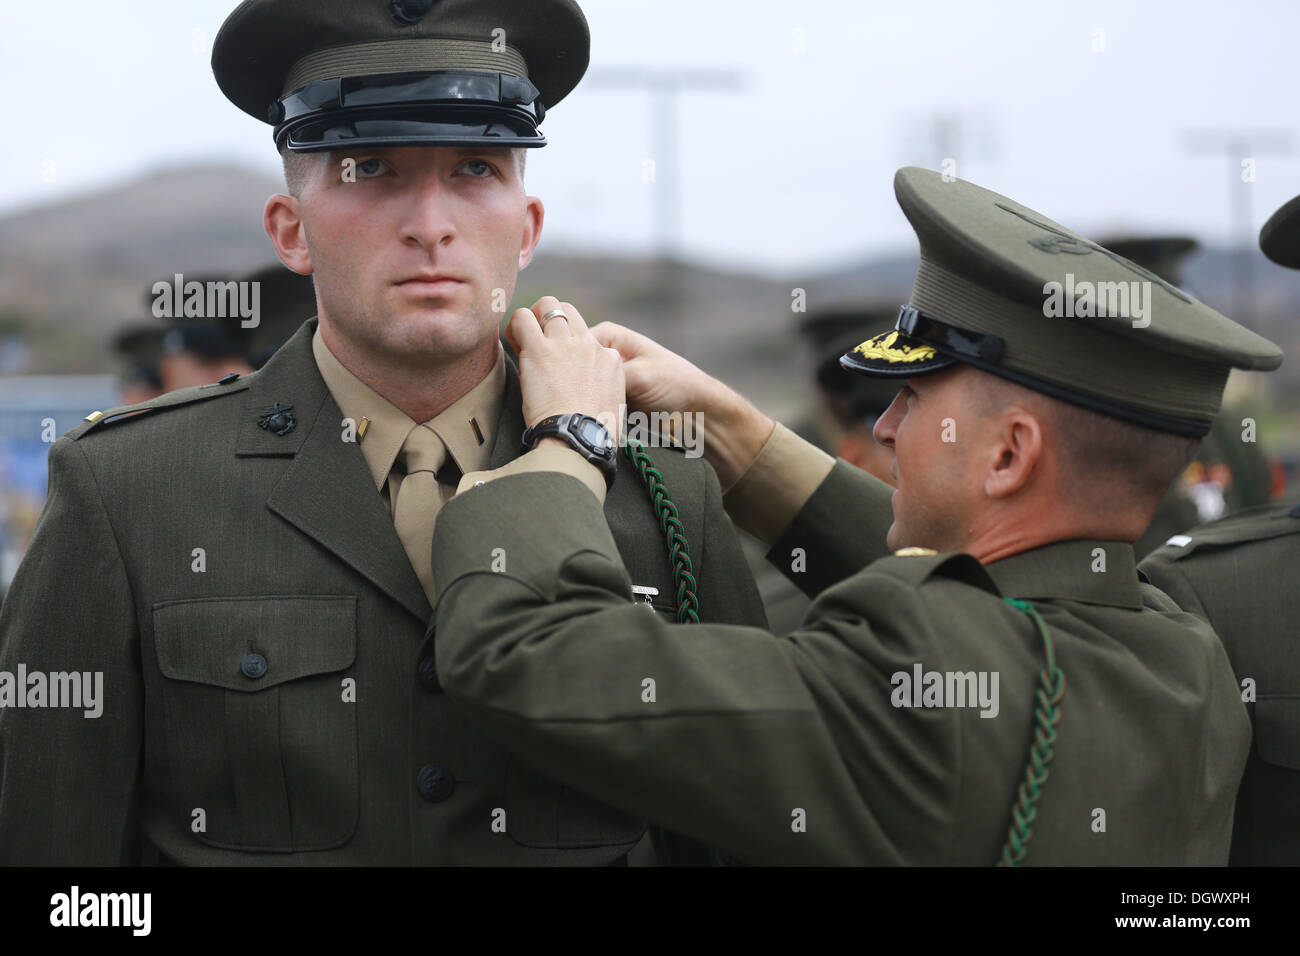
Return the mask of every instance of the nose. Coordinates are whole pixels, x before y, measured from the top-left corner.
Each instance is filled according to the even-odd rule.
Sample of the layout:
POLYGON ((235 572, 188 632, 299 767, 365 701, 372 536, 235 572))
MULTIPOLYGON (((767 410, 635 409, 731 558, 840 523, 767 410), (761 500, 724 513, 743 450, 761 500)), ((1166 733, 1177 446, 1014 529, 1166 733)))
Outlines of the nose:
POLYGON ((873 437, 881 445, 892 448, 894 444, 896 430, 902 416, 904 407, 903 393, 900 389, 889 406, 877 420, 873 428, 873 437))
POLYGON ((407 203, 404 216, 401 222, 401 238, 404 243, 420 246, 431 252, 441 245, 449 243, 456 234, 453 193, 443 181, 440 169, 429 169, 414 180, 409 195, 402 200, 407 203))

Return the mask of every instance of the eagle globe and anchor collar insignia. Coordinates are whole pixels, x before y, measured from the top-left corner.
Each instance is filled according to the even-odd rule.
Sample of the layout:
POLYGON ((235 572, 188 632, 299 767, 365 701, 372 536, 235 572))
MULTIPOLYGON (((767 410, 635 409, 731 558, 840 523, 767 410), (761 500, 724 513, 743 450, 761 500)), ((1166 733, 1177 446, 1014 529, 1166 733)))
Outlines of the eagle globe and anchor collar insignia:
POLYGON ((269 408, 260 414, 258 424, 260 428, 271 431, 278 436, 285 436, 295 428, 296 420, 291 411, 294 405, 285 403, 276 402, 269 408))

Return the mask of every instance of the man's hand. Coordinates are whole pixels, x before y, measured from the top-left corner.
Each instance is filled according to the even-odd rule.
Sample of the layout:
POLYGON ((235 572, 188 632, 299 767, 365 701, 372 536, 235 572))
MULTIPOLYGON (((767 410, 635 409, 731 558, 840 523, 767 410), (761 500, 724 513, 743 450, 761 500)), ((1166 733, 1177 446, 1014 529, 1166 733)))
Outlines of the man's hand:
POLYGON ((730 488, 755 459, 772 433, 775 423, 741 396, 691 363, 645 336, 611 322, 601 322, 590 331, 600 344, 616 350, 622 356, 628 405, 632 409, 645 412, 701 412, 703 420, 703 455, 714 467, 724 491, 730 488))
POLYGON ((622 428, 621 409, 625 402, 624 373, 619 353, 604 346, 595 338, 576 308, 551 296, 544 296, 529 309, 519 309, 513 315, 507 329, 507 339, 519 355, 523 414, 526 426, 531 426, 550 416, 574 413, 590 415, 600 421, 617 442, 622 428))

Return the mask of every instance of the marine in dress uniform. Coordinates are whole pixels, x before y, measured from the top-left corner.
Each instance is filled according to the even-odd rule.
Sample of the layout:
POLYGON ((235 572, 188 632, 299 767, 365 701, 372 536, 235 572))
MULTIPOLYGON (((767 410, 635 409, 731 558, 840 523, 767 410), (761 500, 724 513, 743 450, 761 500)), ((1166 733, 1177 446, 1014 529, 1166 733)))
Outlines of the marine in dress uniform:
MULTIPOLYGON (((1294 584, 1300 563, 1300 505, 1293 495, 1286 501, 1259 506, 1175 535, 1139 565, 1144 577, 1171 596, 1179 606, 1206 619, 1221 638, 1237 678, 1253 727, 1253 744, 1237 798, 1230 857, 1231 865, 1300 865, 1300 633, 1300 593, 1294 584)), ((1267 257, 1281 265, 1300 270, 1300 201, 1297 197, 1280 208, 1261 229, 1260 244, 1267 257)))
MULTIPOLYGON (((318 318, 310 318, 260 370, 91 417, 54 443, 48 503, 0 618, 0 863, 107 864, 157 861, 184 864, 603 864, 623 862, 647 832, 644 819, 604 806, 497 746, 453 708, 443 691, 435 660, 429 549, 438 507, 462 477, 523 461, 520 372, 496 341, 496 362, 482 380, 430 421, 414 422, 343 365, 323 342, 318 318), (98 716, 50 703, 44 676, 73 672, 102 682, 98 716)), ((572 0, 444 0, 436 5, 418 0, 249 0, 228 18, 213 48, 218 83, 238 105, 275 124, 278 142, 304 151, 362 139, 372 144, 544 144, 536 123, 576 84, 587 64, 587 22, 572 0)), ((707 622, 763 626, 762 610, 710 468, 672 448, 655 448, 648 472, 620 455, 612 488, 579 459, 585 482, 565 491, 596 500, 646 615, 676 620, 681 612, 665 532, 694 572, 691 611, 707 622)), ((571 456, 564 448, 538 447, 531 457, 571 456)))
MULTIPOLYGON (((1210 627, 1137 578, 1132 545, 1159 497, 1148 488, 1125 541, 1080 534, 1034 543, 983 564, 972 555, 911 548, 889 556, 890 488, 872 477, 825 455, 777 425, 727 494, 730 514, 765 540, 782 568, 801 549, 807 568, 791 577, 816 598, 802 627, 779 638, 760 628, 669 624, 626 600, 628 577, 594 500, 576 494, 572 475, 516 474, 464 489, 443 510, 434 551, 438 666, 446 690, 471 718, 529 761, 606 802, 709 843, 748 863, 1109 864, 1225 864, 1234 798, 1248 747, 1248 720, 1223 649, 1210 627), (973 707, 978 679, 1000 687, 999 706, 973 707), (507 572, 490 569, 494 546, 517 555, 507 572), (522 503, 539 497, 556 503, 541 511, 522 503)), ((979 383, 983 372, 1140 428, 1180 449, 1166 481, 1189 455, 1195 438, 1210 428, 1230 367, 1273 368, 1282 359, 1278 348, 1163 282, 1153 282, 1147 323, 1126 315, 1047 316, 1047 283, 1146 281, 1131 263, 1010 199, 927 171, 904 168, 895 179, 896 194, 921 243, 921 262, 912 295, 893 331, 860 344, 843 362, 933 396, 938 381, 979 383)), ((940 436, 903 432, 928 399, 900 396, 882 420, 900 464, 939 455, 940 436)), ((898 495, 915 497, 929 475, 902 470, 898 495)), ((1107 484, 1120 508, 1126 471, 1088 475, 1107 484)))

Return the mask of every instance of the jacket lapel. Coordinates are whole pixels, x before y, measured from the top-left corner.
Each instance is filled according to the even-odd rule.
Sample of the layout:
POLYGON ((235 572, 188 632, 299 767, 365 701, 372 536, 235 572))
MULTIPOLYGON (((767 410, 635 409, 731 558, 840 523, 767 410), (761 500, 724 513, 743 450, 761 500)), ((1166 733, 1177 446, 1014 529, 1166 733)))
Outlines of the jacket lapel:
POLYGON ((490 459, 489 470, 502 467, 520 456, 524 450, 521 443, 521 439, 524 428, 519 372, 511 354, 508 350, 505 354, 506 379, 505 398, 497 425, 495 437, 490 459))
POLYGON ((318 372, 310 343, 317 324, 315 318, 304 324, 289 342, 254 376, 247 394, 236 451, 238 457, 291 457, 281 478, 270 491, 267 507, 348 564, 425 623, 433 612, 393 527, 392 519, 375 487, 358 443, 343 441, 342 414, 318 372), (275 403, 292 404, 297 426, 283 437, 257 426, 260 415, 275 403))

